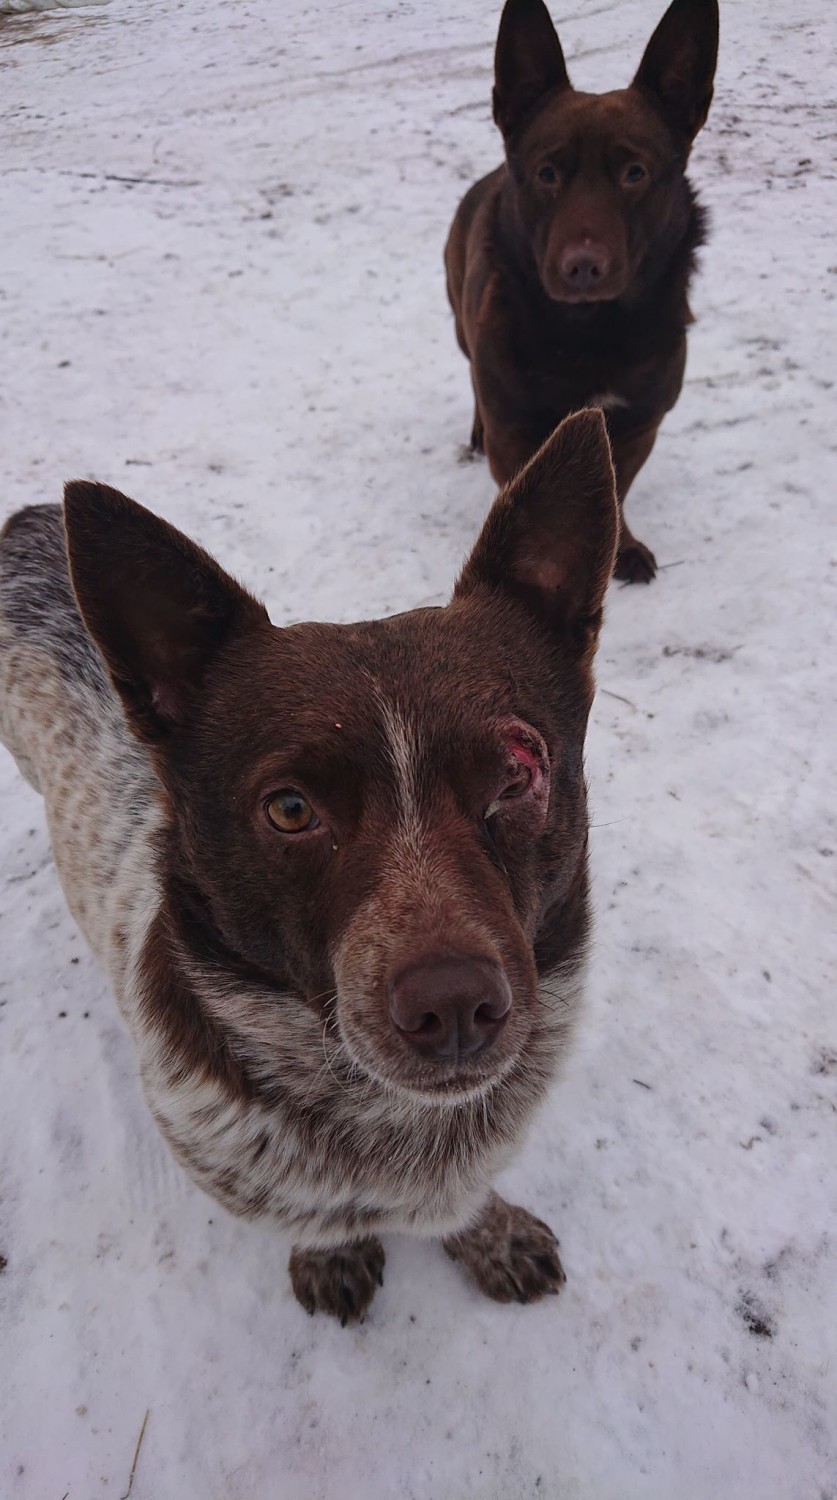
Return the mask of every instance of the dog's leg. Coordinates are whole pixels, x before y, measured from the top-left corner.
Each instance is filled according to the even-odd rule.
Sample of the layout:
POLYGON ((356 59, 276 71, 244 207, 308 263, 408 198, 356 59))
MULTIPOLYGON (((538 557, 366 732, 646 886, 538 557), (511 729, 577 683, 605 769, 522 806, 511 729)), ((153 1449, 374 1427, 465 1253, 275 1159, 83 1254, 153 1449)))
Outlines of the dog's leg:
POLYGON ((620 506, 620 536, 614 571, 614 578, 630 583, 650 583, 656 575, 657 565, 655 556, 647 546, 634 537, 624 518, 620 506))
POLYGON ((615 578, 632 583, 639 582, 649 583, 655 576, 657 568, 656 559, 650 549, 634 537, 624 518, 623 506, 630 486, 652 450, 658 429, 654 427, 623 439, 611 437, 618 496, 621 528, 614 573, 615 578))
POLYGON ((289 1270, 292 1286, 297 1299, 309 1314, 321 1311, 339 1318, 342 1326, 362 1321, 378 1286, 383 1284, 384 1251, 378 1239, 373 1236, 328 1250, 320 1250, 295 1247, 291 1252, 289 1270))
POLYGON ((481 454, 485 453, 484 434, 484 424, 472 371, 472 383, 474 394, 474 415, 470 443, 471 452, 475 454, 481 454))
POLYGON ((558 1254, 558 1242, 548 1226, 521 1207, 509 1205, 495 1193, 491 1193, 477 1220, 467 1229, 443 1241, 445 1252, 461 1264, 485 1294, 496 1301, 528 1303, 559 1292, 566 1279, 558 1254))
POLYGON ((501 487, 510 481, 528 461, 541 445, 543 439, 540 433, 518 426, 504 426, 485 420, 482 433, 484 447, 490 471, 497 484, 501 487))

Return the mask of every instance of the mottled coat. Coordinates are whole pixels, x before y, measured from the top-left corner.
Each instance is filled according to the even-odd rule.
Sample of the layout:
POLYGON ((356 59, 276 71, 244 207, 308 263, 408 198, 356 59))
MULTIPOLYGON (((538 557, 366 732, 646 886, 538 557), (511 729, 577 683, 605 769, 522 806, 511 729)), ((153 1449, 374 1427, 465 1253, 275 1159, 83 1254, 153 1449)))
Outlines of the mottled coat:
POLYGON ((351 1318, 365 1310, 384 1260, 374 1235, 387 1228, 440 1237, 493 1296, 537 1296, 563 1279, 549 1230, 491 1193, 492 1177, 513 1151, 556 1070, 580 994, 588 921, 583 734, 592 694, 591 664, 617 529, 612 474, 600 416, 573 418, 496 505, 449 607, 356 626, 271 627, 261 606, 191 543, 132 502, 98 485, 69 485, 65 510, 39 506, 13 516, 0 540, 0 735, 45 803, 55 860, 69 906, 111 983, 135 1046, 148 1105, 170 1147, 196 1182, 236 1214, 270 1219, 295 1238, 291 1273, 300 1301, 351 1318), (474 966, 474 955, 506 984, 512 1003, 479 1055, 436 1055, 394 1020, 392 996, 403 973, 436 976, 441 962, 474 966), (316 812, 301 833, 278 832, 269 817, 277 786, 302 786, 316 812))

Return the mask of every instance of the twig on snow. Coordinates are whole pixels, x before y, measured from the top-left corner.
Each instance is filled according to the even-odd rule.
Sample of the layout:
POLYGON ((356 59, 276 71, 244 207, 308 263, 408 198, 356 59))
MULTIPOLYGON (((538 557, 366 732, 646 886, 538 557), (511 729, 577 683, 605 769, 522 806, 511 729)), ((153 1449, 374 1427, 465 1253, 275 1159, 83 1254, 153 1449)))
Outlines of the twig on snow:
POLYGON ((140 1452, 144 1437, 151 1409, 147 1409, 145 1414, 136 1445, 130 1471, 128 1485, 127 1489, 119 1500, 129 1500, 131 1493, 140 1452))
POLYGON ((621 695, 612 691, 601 687, 598 691, 603 694, 619 701, 630 707, 636 713, 636 706, 632 701, 621 695))

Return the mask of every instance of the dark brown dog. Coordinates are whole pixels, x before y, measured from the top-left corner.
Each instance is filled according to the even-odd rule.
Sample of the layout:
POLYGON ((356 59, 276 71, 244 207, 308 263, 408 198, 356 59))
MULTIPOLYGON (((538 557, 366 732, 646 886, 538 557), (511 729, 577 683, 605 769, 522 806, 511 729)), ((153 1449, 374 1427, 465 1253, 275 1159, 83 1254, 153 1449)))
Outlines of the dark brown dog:
MULTIPOLYGON (((505 140, 507 163, 474 185, 459 206, 445 250, 448 287, 460 346, 471 362, 476 405, 471 447, 485 450, 494 479, 505 484, 566 414, 585 405, 604 409, 612 443, 620 511, 631 483, 651 451, 660 422, 680 394, 685 364, 689 282, 706 219, 684 174, 692 141, 705 121, 712 97, 718 38, 717 0, 674 0, 654 33, 630 88, 599 95, 576 92, 570 84, 560 43, 542 0, 508 0, 501 19, 495 58, 494 118, 505 140)), ((657 566, 650 550, 634 538, 623 517, 615 576, 631 581, 651 581, 657 566)))
POLYGON ((559 1289, 564 1278, 551 1230, 523 1209, 505 1204, 490 1187, 556 1072, 580 997, 588 930, 587 811, 582 748, 593 689, 592 664, 618 534, 613 471, 600 412, 571 417, 496 502, 447 606, 354 625, 271 626, 264 608, 191 541, 125 497, 99 484, 69 484, 64 508, 36 507, 13 516, 0 540, 0 736, 45 800, 56 863, 72 910, 110 978, 135 1045, 148 1105, 171 1148, 195 1180, 234 1213, 268 1219, 292 1235, 291 1280, 302 1305, 352 1320, 363 1316, 383 1272, 382 1231, 399 1230, 438 1238, 490 1297, 529 1301, 559 1289))

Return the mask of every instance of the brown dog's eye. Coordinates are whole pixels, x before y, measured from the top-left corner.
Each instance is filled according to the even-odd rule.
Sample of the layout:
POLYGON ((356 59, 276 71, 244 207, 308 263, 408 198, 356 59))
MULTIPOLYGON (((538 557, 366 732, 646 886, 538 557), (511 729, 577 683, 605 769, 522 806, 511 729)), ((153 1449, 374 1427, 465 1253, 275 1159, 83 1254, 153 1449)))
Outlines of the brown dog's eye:
POLYGON ((647 175, 645 168, 640 163, 631 163, 622 171, 622 182, 626 185, 635 185, 644 180, 647 175))
POLYGON ((520 764, 513 775, 499 792, 484 814, 484 822, 497 813, 503 803, 524 796, 533 785, 535 777, 534 771, 529 765, 520 764))
POLYGON ((311 805, 302 794, 291 788, 285 788, 274 794, 264 805, 268 819, 274 828, 284 833, 293 834, 311 830, 319 826, 319 820, 311 805))
POLYGON ((542 183, 548 185, 555 185, 558 181, 558 174, 555 168, 549 164, 545 164, 539 168, 537 174, 538 180, 542 183))
POLYGON ((533 770, 527 765, 521 765, 515 775, 500 793, 498 800, 508 800, 523 795, 531 787, 533 780, 533 770))

